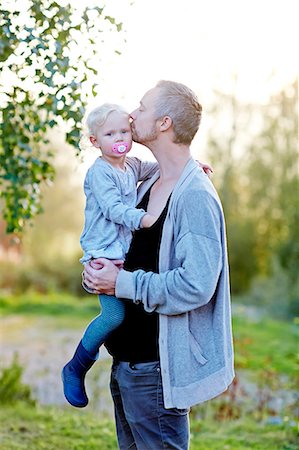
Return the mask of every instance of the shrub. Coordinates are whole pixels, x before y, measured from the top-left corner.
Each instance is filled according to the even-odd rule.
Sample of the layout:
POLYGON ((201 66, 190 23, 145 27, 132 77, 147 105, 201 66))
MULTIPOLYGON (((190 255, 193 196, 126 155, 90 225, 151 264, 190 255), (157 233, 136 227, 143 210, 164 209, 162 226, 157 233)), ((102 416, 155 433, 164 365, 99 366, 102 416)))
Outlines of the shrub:
POLYGON ((32 399, 30 387, 22 382, 23 368, 19 363, 17 355, 15 355, 11 365, 7 367, 2 369, 0 375, 0 404, 13 404, 19 401, 22 401, 33 406, 36 400, 32 399))

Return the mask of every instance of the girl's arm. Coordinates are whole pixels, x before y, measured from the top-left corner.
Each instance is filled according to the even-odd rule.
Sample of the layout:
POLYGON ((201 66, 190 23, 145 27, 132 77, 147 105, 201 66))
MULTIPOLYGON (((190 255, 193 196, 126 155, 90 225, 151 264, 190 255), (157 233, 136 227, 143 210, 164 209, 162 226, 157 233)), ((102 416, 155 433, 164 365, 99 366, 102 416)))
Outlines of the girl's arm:
POLYGON ((157 171, 159 168, 158 162, 142 161, 135 157, 128 157, 127 156, 126 161, 130 166, 134 172, 136 177, 137 182, 138 181, 143 181, 147 179, 152 177, 157 171))
MULTIPOLYGON (((157 162, 143 161, 137 158, 133 157, 127 157, 126 160, 127 162, 133 170, 135 174, 137 181, 143 181, 151 177, 159 170, 159 166, 157 162)), ((205 163, 201 163, 198 159, 197 162, 198 166, 203 169, 203 171, 210 177, 213 172, 213 168, 209 165, 205 163)))
POLYGON ((131 231, 136 230, 142 227, 149 227, 156 219, 155 217, 148 214, 142 209, 138 209, 124 204, 119 190, 113 177, 113 174, 103 170, 102 171, 97 169, 90 173, 88 182, 91 190, 105 218, 117 224, 123 225, 129 228, 131 231))

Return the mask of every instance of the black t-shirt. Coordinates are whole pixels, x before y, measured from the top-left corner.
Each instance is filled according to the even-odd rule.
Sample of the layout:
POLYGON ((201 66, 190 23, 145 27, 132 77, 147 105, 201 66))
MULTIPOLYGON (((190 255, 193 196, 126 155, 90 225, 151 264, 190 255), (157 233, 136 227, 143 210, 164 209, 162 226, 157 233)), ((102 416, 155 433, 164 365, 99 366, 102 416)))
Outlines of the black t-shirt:
MULTIPOLYGON (((158 315, 156 312, 150 313, 145 312, 142 303, 136 305, 130 300, 124 300, 125 304, 125 318, 121 325, 115 330, 111 334, 105 342, 105 346, 114 359, 120 361, 128 361, 134 363, 155 361, 159 359, 158 336, 158 326, 159 328, 158 315)), ((159 259, 159 251, 163 225, 168 210, 169 198, 167 204, 156 222, 149 228, 144 228, 134 232, 131 244, 125 260, 124 269, 128 271, 133 271, 139 269, 158 273, 159 259)), ((146 210, 149 199, 150 191, 149 189, 137 207, 146 210)))

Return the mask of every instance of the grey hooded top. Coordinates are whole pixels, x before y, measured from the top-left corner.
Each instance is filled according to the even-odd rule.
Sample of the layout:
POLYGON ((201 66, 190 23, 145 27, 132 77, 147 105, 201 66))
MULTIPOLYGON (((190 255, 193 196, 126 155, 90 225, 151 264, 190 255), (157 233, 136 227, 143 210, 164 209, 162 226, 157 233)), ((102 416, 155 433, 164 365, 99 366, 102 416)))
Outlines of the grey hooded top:
POLYGON ((145 162, 133 157, 126 157, 125 170, 120 170, 115 168, 103 159, 99 157, 88 170, 84 182, 84 190, 86 198, 85 215, 85 222, 83 231, 80 239, 80 243, 84 253, 80 261, 83 264, 94 258, 104 257, 110 259, 124 259, 129 247, 132 235, 131 231, 135 230, 140 228, 140 221, 145 214, 144 210, 135 208, 137 196, 137 183, 146 179, 155 173, 158 169, 158 164, 153 162, 145 162))

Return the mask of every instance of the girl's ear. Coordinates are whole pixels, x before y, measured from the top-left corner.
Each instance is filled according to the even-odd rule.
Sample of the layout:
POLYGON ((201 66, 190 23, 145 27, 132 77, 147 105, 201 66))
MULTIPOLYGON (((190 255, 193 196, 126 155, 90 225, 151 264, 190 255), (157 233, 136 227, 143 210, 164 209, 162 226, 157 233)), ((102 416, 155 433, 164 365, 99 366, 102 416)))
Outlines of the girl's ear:
POLYGON ((91 135, 89 138, 90 141, 93 146, 98 147, 98 144, 95 136, 91 135))

